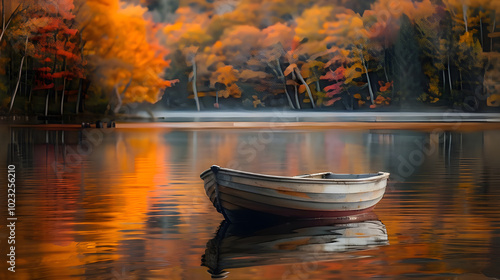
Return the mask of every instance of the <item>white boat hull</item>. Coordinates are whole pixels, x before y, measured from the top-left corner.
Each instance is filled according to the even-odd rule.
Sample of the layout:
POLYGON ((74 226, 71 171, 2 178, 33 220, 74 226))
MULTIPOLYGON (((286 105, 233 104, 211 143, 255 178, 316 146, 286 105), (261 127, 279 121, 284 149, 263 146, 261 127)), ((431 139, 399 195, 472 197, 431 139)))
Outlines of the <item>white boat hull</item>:
POLYGON ((385 192, 388 177, 390 173, 380 172, 375 174, 343 175, 324 173, 292 177, 265 175, 222 168, 215 166, 199 175, 204 181, 206 194, 219 212, 223 213, 229 220, 235 220, 247 211, 254 211, 266 214, 290 218, 311 218, 348 216, 358 214, 372 209, 382 198, 385 192))

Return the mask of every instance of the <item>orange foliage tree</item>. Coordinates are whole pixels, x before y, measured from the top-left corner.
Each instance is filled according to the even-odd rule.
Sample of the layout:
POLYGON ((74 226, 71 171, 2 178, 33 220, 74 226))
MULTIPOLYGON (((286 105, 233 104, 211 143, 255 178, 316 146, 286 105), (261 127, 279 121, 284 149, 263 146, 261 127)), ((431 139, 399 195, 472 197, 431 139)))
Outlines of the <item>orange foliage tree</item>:
MULTIPOLYGON (((476 0, 400 0, 376 0, 352 3, 346 0, 326 1, 278 0, 237 0, 219 1, 187 0, 169 6, 167 14, 159 17, 167 23, 155 23, 149 18, 151 13, 158 19, 158 12, 146 10, 165 4, 160 0, 41 0, 36 2, 37 9, 24 10, 22 5, 10 20, 3 16, 0 43, 7 38, 17 52, 15 59, 2 57, 1 62, 10 61, 9 100, 12 107, 21 76, 11 71, 21 62, 19 74, 30 57, 35 61, 36 88, 47 90, 47 102, 51 92, 61 92, 61 114, 66 90, 87 75, 110 100, 109 108, 118 113, 123 104, 138 102, 156 102, 173 82, 164 77, 180 78, 188 89, 185 98, 193 98, 198 111, 203 107, 201 96, 215 96, 215 107, 219 108, 219 98, 240 99, 242 104, 281 106, 300 109, 303 104, 310 102, 312 107, 331 106, 338 108, 342 103, 347 110, 368 105, 372 108, 408 100, 430 103, 449 101, 452 105, 475 107, 478 102, 471 92, 478 91, 477 84, 485 84, 483 59, 486 51, 495 52, 495 41, 500 35, 496 28, 500 7, 499 1, 476 0), (171 66, 166 58, 172 59, 176 69, 163 72, 171 66), (466 98, 474 101, 467 106, 466 98)), ((490 100, 495 93, 489 91, 490 100)))
MULTIPOLYGON (((283 72, 280 60, 284 57, 286 51, 291 49, 294 35, 294 31, 292 27, 282 23, 277 23, 262 30, 259 44, 261 48, 258 60, 268 66, 275 75, 281 82, 286 96, 289 103, 290 108, 295 109, 289 93, 287 89, 287 83, 284 72, 283 72)), ((299 110, 300 108, 300 104, 297 90, 295 92, 296 105, 299 110)), ((296 86, 293 88, 297 89, 296 86)))
POLYGON ((165 89, 172 86, 175 82, 163 78, 164 69, 169 66, 169 62, 165 58, 168 53, 167 49, 161 45, 156 36, 159 27, 145 17, 146 8, 136 5, 128 5, 118 0, 87 0, 79 15, 80 25, 82 29, 82 38, 85 43, 84 54, 89 61, 89 66, 94 74, 93 80, 103 87, 106 94, 115 99, 113 111, 117 114, 123 104, 138 102, 146 102, 155 103, 160 99, 165 89))

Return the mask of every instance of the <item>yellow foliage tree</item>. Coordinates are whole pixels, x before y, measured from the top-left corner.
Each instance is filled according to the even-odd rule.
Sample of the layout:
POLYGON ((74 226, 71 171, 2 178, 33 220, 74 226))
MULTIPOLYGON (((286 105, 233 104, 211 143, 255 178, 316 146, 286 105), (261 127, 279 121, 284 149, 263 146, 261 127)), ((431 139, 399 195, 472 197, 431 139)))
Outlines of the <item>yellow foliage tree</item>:
POLYGON ((325 23, 332 20, 333 6, 319 6, 315 5, 315 6, 305 10, 300 17, 296 18, 296 23, 295 34, 299 40, 306 38, 310 41, 321 41, 324 39, 325 35, 318 31, 322 28, 325 23))
MULTIPOLYGON (((337 21, 326 23, 322 32, 326 33, 325 44, 333 44, 340 49, 334 58, 345 64, 345 84, 353 83, 353 80, 359 78, 364 73, 366 77, 370 96, 370 100, 374 105, 374 92, 372 88, 369 71, 373 70, 368 67, 368 61, 373 59, 368 50, 370 46, 369 33, 366 29, 362 17, 352 11, 348 10, 347 13, 337 14, 337 21)), ((331 60, 328 65, 332 64, 331 60)))
MULTIPOLYGON (((208 55, 203 50, 206 45, 212 41, 212 37, 207 34, 206 29, 210 21, 208 13, 199 13, 190 7, 181 7, 176 11, 177 17, 175 22, 164 27, 163 32, 167 37, 167 45, 172 49, 176 49, 184 54, 187 64, 192 67, 192 71, 190 75, 190 80, 192 83, 192 88, 196 105, 198 111, 200 111, 200 105, 197 86, 197 79, 200 74, 202 75, 208 73, 206 63, 202 63, 200 68, 197 57, 208 55), (202 50, 201 55, 199 52, 200 48, 202 50)), ((205 56, 204 59, 199 61, 207 62, 207 60, 205 56)))
POLYGON ((177 17, 175 22, 167 25, 163 29, 164 34, 167 36, 166 41, 168 47, 173 48, 183 49, 190 46, 200 47, 205 45, 210 42, 211 42, 212 38, 206 31, 206 27, 210 22, 209 14, 205 13, 198 13, 189 7, 180 7, 176 12, 177 17))
MULTIPOLYGON (((215 84, 218 83, 222 84, 226 87, 224 89, 220 90, 220 94, 225 98, 231 96, 235 98, 241 98, 241 91, 239 87, 235 83, 238 79, 239 72, 230 65, 226 65, 220 64, 217 70, 213 72, 210 80, 210 84, 212 88, 216 88, 215 84)), ((218 99, 219 91, 217 91, 217 98, 216 103, 218 107, 218 99)))

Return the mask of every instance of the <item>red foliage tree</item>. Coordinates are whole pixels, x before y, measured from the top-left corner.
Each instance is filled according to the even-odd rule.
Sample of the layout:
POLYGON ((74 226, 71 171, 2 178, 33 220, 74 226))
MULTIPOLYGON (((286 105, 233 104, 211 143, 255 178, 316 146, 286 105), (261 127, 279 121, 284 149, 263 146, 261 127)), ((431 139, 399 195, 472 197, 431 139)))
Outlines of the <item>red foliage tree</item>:
POLYGON ((65 93, 67 82, 77 78, 83 78, 83 72, 81 55, 79 46, 80 42, 77 29, 72 27, 74 23, 74 16, 72 12, 74 8, 73 0, 57 0, 53 1, 48 1, 38 2, 38 4, 30 9, 31 17, 35 18, 44 23, 34 30, 32 37, 32 42, 37 46, 34 50, 33 56, 37 61, 39 66, 35 68, 36 74, 35 89, 47 89, 45 115, 48 113, 48 104, 50 89, 56 94, 58 90, 62 91, 61 96, 61 114, 63 113, 63 109, 65 93), (57 87, 57 80, 61 81, 61 85, 57 87))

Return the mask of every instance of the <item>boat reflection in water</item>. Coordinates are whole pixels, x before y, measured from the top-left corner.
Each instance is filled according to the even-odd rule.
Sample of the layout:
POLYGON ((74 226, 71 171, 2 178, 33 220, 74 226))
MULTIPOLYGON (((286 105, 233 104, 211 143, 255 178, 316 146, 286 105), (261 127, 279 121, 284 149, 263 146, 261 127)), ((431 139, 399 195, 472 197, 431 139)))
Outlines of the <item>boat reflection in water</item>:
POLYGON ((388 238, 385 226, 372 211, 361 215, 331 219, 316 219, 291 221, 277 225, 263 225, 233 224, 223 221, 218 229, 215 237, 208 241, 205 253, 202 257, 202 265, 208 267, 212 278, 225 278, 228 273, 225 269, 280 264, 290 264, 308 261, 326 261, 347 259, 357 257, 345 253, 369 249, 383 245, 388 245, 388 238))

